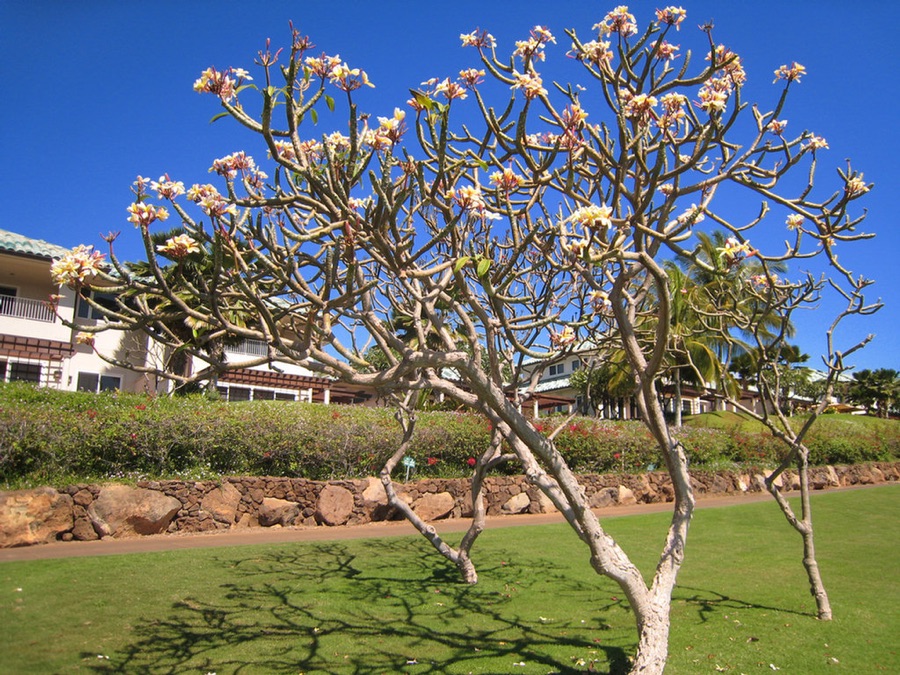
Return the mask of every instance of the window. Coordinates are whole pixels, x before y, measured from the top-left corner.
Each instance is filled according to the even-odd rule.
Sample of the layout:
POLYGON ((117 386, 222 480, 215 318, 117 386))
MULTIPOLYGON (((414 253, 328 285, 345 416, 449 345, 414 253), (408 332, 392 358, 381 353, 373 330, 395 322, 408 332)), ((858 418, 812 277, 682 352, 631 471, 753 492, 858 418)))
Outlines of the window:
POLYGON ((581 362, 580 360, 576 360, 572 362, 572 369, 571 367, 572 372, 576 372, 581 366, 581 362))
POLYGON ((101 375, 94 373, 79 372, 77 380, 77 391, 86 391, 95 393, 99 391, 115 391, 121 389, 121 378, 117 376, 105 375, 101 375))
POLYGON ((549 366, 548 373, 550 377, 553 377, 563 375, 565 371, 565 364, 557 364, 549 366))
POLYGON ((8 364, 9 376, 9 381, 23 381, 40 383, 41 379, 42 368, 40 364, 34 364, 18 362, 12 362, 8 364))
POLYGON ((0 361, 0 383, 6 380, 7 365, 7 361, 0 361))
POLYGON ((251 389, 243 387, 232 387, 234 386, 228 388, 228 401, 247 401, 251 400, 251 389))
POLYGON ((105 317, 105 313, 101 310, 90 305, 84 298, 89 297, 103 307, 111 311, 117 311, 118 307, 115 296, 110 293, 105 293, 94 291, 86 291, 82 290, 78 299, 77 316, 84 319, 101 319, 105 317))
POLYGON ((239 401, 262 400, 290 401, 294 401, 298 398, 295 393, 287 391, 278 391, 265 388, 249 387, 245 387, 230 385, 217 385, 217 391, 222 399, 229 402, 239 401))

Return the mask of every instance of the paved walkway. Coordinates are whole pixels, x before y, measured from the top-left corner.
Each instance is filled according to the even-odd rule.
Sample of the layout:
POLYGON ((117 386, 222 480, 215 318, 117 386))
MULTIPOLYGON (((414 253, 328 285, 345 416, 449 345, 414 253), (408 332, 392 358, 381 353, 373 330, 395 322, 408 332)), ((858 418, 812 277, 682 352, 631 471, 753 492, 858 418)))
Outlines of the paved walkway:
MULTIPOLYGON (((198 548, 237 546, 293 542, 340 540, 414 535, 416 531, 406 520, 340 527, 259 527, 198 533, 153 535, 136 538, 87 541, 57 542, 27 547, 0 549, 0 562, 136 553, 198 548)), ((528 514, 487 517, 486 528, 538 525, 563 522, 560 513, 546 514, 528 514)), ((722 496, 697 496, 697 509, 719 507, 773 500, 767 492, 722 496)), ((594 510, 601 518, 670 511, 671 502, 610 507, 594 510)), ((433 522, 437 531, 443 534, 467 530, 469 519, 449 519, 433 522)), ((833 488, 828 492, 860 489, 879 486, 856 486, 845 488, 833 488)))

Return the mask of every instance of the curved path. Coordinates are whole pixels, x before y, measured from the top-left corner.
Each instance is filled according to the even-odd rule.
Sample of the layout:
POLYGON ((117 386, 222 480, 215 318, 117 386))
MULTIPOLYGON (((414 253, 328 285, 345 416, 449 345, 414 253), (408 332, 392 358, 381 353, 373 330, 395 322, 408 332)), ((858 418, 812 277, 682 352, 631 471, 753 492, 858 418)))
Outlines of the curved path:
MULTIPOLYGON (((362 525, 335 527, 257 527, 197 533, 172 533, 124 539, 107 538, 103 540, 60 542, 17 548, 0 549, 0 562, 150 552, 184 549, 311 541, 340 540, 415 535, 416 531, 406 520, 370 523, 362 525)), ((537 525, 564 522, 559 513, 545 514, 527 514, 487 517, 486 528, 537 525)), ((722 496, 710 496, 698 495, 696 509, 720 507, 771 500, 769 493, 758 492, 754 493, 722 496)), ((672 503, 654 503, 611 507, 594 510, 601 517, 610 517, 669 511, 672 503)), ((471 522, 467 519, 450 519, 433 522, 435 528, 441 533, 465 531, 471 522)), ((883 483, 878 485, 832 488, 827 492, 860 489, 891 484, 883 483)))

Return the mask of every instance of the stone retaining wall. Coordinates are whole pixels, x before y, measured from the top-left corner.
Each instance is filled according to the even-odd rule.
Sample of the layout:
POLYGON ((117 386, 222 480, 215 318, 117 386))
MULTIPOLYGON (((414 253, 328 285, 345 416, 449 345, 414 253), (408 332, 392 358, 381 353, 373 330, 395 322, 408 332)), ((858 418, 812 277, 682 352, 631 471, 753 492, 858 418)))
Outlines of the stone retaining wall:
MULTIPOLYGON (((0 547, 24 546, 58 540, 90 540, 106 537, 123 537, 170 532, 197 532, 245 527, 353 525, 399 517, 388 505, 382 484, 376 478, 327 482, 275 477, 228 477, 216 482, 148 481, 136 485, 73 485, 59 492, 51 488, 0 493, 0 547)), ((664 471, 644 474, 582 475, 582 483, 593 507, 672 501, 671 479, 664 471)), ((398 486, 398 492, 424 520, 470 516, 469 479, 427 479, 398 486)), ((550 512, 554 506, 521 476, 498 476, 484 481, 487 515, 550 512)), ((811 468, 811 485, 813 489, 900 481, 900 462, 811 468)), ((697 495, 757 492, 763 489, 762 475, 727 471, 723 472, 692 472, 693 487, 697 495)), ((786 472, 779 487, 788 490, 799 487, 796 474, 786 472)))

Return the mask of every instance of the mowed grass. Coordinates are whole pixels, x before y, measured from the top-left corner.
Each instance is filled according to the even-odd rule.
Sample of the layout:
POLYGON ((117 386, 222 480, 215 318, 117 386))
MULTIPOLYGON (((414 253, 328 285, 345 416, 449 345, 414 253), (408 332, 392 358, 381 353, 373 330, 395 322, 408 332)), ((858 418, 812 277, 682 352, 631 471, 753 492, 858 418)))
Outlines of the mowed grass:
MULTIPOLYGON (((482 581, 470 588, 420 538, 407 538, 226 548, 0 564, 0 672, 16 674, 90 672, 153 673, 536 673, 623 672, 637 642, 632 616, 617 587, 591 571, 586 549, 564 525, 492 529, 479 539, 476 558, 482 581)), ((820 561, 836 615, 834 622, 817 622, 801 564, 801 544, 772 502, 697 511, 674 601, 668 673, 839 673, 900 673, 900 594, 897 586, 900 485, 813 495, 820 561)), ((663 513, 609 519, 605 525, 650 576, 669 519, 663 513)))

